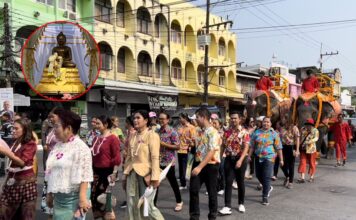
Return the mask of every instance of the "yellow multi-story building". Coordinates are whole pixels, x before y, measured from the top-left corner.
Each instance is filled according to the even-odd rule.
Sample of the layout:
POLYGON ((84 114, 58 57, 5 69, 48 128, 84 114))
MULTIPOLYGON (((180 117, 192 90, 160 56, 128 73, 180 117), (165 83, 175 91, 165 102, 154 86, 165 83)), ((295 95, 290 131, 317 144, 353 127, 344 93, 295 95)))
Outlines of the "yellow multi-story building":
MULTIPOLYGON (((130 111, 140 108, 148 108, 147 94, 154 94, 174 96, 178 97, 178 105, 186 107, 202 103, 204 64, 204 47, 198 46, 198 36, 203 34, 205 22, 205 10, 189 3, 178 3, 171 0, 151 1, 143 0, 139 1, 131 0, 95 0, 95 13, 94 36, 99 45, 102 61, 99 84, 104 86, 107 93, 116 95, 119 106, 117 114, 121 116, 128 115, 130 111)), ((229 31, 229 26, 223 26, 210 28, 209 66, 226 66, 222 67, 209 68, 209 105, 219 104, 228 108, 228 101, 238 98, 243 98, 243 94, 236 92, 236 35, 229 31)), ((100 101, 99 89, 93 89, 88 96, 88 107, 95 109, 95 102, 100 101)), ((212 15, 209 20, 211 24, 222 22, 220 17, 212 15)))

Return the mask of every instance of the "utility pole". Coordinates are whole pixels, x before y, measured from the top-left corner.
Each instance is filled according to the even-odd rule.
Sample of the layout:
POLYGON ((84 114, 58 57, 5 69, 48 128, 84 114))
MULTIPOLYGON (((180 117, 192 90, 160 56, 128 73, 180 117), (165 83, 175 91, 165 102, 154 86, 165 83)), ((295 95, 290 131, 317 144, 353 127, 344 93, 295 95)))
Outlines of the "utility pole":
MULTIPOLYGON (((209 68, 209 46, 207 43, 205 46, 204 69, 204 92, 203 103, 206 105, 208 105, 208 88, 209 84, 208 80, 209 68)), ((207 0, 206 17, 206 33, 205 33, 207 37, 209 36, 209 32, 210 24, 209 19, 210 21, 210 0, 207 0)))
POLYGON ((322 72, 323 61, 323 57, 326 56, 331 56, 338 55, 339 53, 339 51, 333 52, 327 53, 329 52, 323 53, 322 52, 322 44, 321 44, 320 59, 320 71, 322 72))
MULTIPOLYGON (((208 90, 209 84, 208 80, 209 72, 209 68, 222 68, 227 67, 226 65, 222 66, 217 65, 213 66, 209 66, 209 45, 207 42, 205 45, 204 70, 204 90, 203 101, 203 105, 208 105, 208 90)), ((212 27, 217 27, 218 30, 221 24, 222 25, 226 27, 227 24, 231 24, 229 25, 232 26, 233 21, 227 21, 214 24, 210 25, 210 0, 207 0, 206 17, 206 24, 204 28, 206 29, 205 35, 206 37, 210 37, 209 30, 212 27)))
POLYGON ((11 87, 11 73, 13 65, 13 59, 12 54, 13 56, 11 45, 12 35, 9 18, 10 17, 9 12, 9 8, 8 3, 4 3, 3 11, 4 29, 4 35, 3 35, 1 40, 1 44, 4 44, 4 51, 1 58, 3 66, 1 70, 5 71, 5 75, 6 87, 9 88, 11 87))

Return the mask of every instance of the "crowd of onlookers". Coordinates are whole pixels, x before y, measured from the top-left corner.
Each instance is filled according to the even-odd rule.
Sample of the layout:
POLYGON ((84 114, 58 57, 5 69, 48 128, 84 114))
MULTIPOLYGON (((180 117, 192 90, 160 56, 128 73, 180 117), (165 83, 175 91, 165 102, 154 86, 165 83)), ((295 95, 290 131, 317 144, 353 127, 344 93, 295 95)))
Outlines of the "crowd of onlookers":
MULTIPOLYGON (((165 111, 157 113, 140 110, 125 119, 125 129, 121 130, 118 117, 99 116, 91 118, 91 128, 85 139, 79 136, 81 119, 76 113, 58 107, 51 111, 42 125, 41 144, 32 130, 29 119, 20 116, 7 109, 1 112, 1 130, 0 153, 9 159, 2 161, 3 173, 7 166, 7 175, 0 197, 0 219, 34 219, 36 207, 37 191, 37 170, 36 153, 38 144, 43 145, 43 165, 45 172, 45 182, 42 194, 42 210, 49 214, 49 218, 60 219, 85 218, 85 214, 90 208, 95 218, 116 219, 110 203, 116 201, 105 197, 119 177, 122 170, 122 187, 126 194, 126 201, 119 206, 126 208, 128 218, 134 220, 144 219, 146 217, 153 219, 165 219, 159 210, 159 186, 163 178, 167 179, 175 197, 176 203, 174 211, 178 212, 185 208, 180 191, 189 189, 189 218, 193 220, 200 217, 199 197, 201 185, 205 184, 209 201, 209 219, 215 219, 219 215, 231 215, 233 206, 232 197, 233 188, 238 188, 238 197, 237 210, 242 213, 246 212, 245 201, 245 179, 251 179, 255 173, 259 183, 255 188, 261 191, 261 203, 269 206, 269 198, 273 190, 271 182, 275 180, 280 166, 284 175, 284 186, 289 189, 293 189, 295 162, 299 156, 298 174, 297 183, 314 182, 317 165, 317 142, 320 137, 313 119, 308 119, 302 128, 295 126, 289 116, 283 116, 273 129, 270 117, 247 118, 235 111, 230 111, 228 122, 215 113, 211 113, 207 108, 201 107, 192 116, 182 112, 179 116, 179 125, 175 127, 170 126, 171 116, 165 111), (224 205, 218 210, 217 195, 224 195, 224 205), (176 169, 179 177, 177 182, 176 169)), ((354 128, 343 122, 343 115, 339 115, 337 123, 330 128, 334 135, 337 162, 336 166, 344 166, 346 162, 346 144, 352 140, 352 133, 354 128)))

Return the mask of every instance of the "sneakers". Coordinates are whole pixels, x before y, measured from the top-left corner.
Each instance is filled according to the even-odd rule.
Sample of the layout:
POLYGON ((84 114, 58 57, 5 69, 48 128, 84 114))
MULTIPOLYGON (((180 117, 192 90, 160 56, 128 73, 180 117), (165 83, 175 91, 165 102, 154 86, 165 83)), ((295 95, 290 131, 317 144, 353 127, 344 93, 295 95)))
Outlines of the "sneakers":
POLYGON ((186 190, 187 188, 187 186, 181 186, 180 185, 179 190, 186 190))
POLYGON ((273 186, 270 186, 270 189, 267 196, 269 198, 271 193, 273 190, 273 186))
POLYGON ((224 190, 220 190, 219 192, 218 190, 218 195, 223 195, 224 194, 224 190))
POLYGON ((262 205, 268 206, 269 204, 268 199, 267 198, 263 198, 262 203, 262 205))
POLYGON ((236 181, 234 181, 232 185, 233 189, 238 189, 238 186, 236 181))
POLYGON ((231 215, 232 213, 231 208, 227 207, 224 207, 218 212, 222 215, 231 215))
POLYGON ((125 208, 127 207, 127 202, 125 200, 120 206, 120 208, 124 209, 125 208))
POLYGON ((343 160, 342 166, 345 166, 346 164, 346 160, 343 160))
POLYGON ((238 211, 242 213, 245 213, 246 210, 244 205, 242 204, 241 203, 238 207, 238 211))

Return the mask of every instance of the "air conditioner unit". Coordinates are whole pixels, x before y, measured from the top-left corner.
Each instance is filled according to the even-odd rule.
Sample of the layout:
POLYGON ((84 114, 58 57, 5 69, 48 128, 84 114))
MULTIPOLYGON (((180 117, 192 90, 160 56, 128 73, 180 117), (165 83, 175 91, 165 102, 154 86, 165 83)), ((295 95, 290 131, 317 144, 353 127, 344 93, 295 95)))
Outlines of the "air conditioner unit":
POLYGON ((74 20, 76 20, 76 13, 71 13, 73 12, 69 13, 69 19, 74 20))
POLYGON ((65 12, 64 10, 63 17, 68 18, 69 11, 68 13, 67 9, 65 12))

